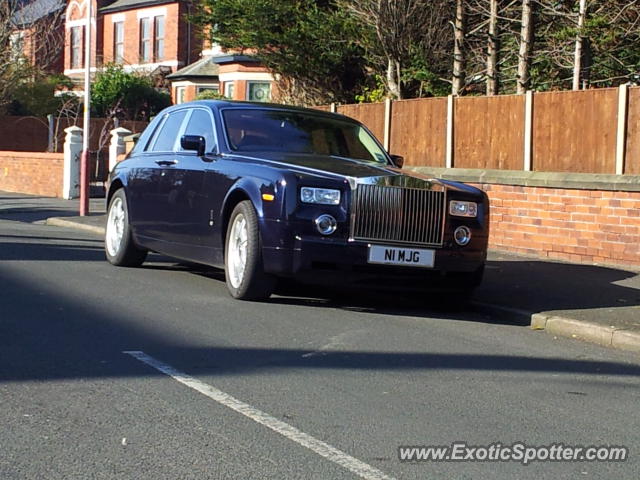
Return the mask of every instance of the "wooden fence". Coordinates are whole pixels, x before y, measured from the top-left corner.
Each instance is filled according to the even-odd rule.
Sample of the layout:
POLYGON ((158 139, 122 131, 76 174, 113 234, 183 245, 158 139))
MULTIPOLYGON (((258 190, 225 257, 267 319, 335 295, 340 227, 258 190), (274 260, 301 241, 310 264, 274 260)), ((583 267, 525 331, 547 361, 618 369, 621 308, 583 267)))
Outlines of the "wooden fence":
MULTIPOLYGON (((52 135, 53 151, 62 152, 65 134, 64 129, 75 124, 82 128, 82 118, 76 119, 69 119, 63 118, 58 121, 54 119, 51 126, 47 118, 5 116, 0 118, 0 151, 18 151, 47 152, 49 144, 50 127, 52 135)), ((107 120, 99 118, 92 118, 90 126, 90 150, 95 151, 99 150, 101 133, 107 120)), ((147 126, 148 122, 121 121, 119 126, 129 129, 134 133, 139 133, 147 126)), ((108 149, 110 136, 107 136, 102 150, 108 149)))
POLYGON ((341 105, 334 108, 337 112, 357 119, 366 125, 392 153, 404 155, 406 165, 466 168, 582 173, 621 174, 640 175, 640 87, 623 87, 581 91, 530 93, 521 95, 486 97, 449 97, 407 100, 371 104, 341 105))

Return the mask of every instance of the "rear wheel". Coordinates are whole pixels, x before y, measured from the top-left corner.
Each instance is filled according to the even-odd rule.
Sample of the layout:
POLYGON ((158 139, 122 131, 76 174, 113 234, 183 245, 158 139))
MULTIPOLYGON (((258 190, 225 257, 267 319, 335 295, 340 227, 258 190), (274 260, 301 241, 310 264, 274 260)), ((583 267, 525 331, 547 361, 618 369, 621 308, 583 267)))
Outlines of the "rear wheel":
POLYGON ((136 246, 133 241, 129 221, 126 197, 124 189, 120 189, 115 192, 110 202, 107 213, 107 220, 105 234, 105 252, 107 260, 113 265, 130 267, 142 265, 147 255, 147 250, 141 249, 136 246))
POLYGON ((275 287, 276 281, 273 276, 265 273, 263 268, 261 243, 257 215, 250 201, 242 201, 233 209, 227 229, 225 257, 226 284, 231 295, 235 298, 245 300, 260 300, 268 298, 272 293, 275 287))

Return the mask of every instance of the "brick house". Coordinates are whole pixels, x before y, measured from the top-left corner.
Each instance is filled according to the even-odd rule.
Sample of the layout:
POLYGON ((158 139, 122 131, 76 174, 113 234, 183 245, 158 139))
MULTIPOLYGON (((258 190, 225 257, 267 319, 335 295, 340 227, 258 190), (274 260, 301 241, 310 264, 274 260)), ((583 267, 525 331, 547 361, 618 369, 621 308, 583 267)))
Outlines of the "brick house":
POLYGON ((168 76, 172 86, 172 96, 174 103, 181 103, 194 100, 201 91, 212 90, 234 100, 269 101, 277 99, 277 92, 272 74, 254 56, 225 52, 217 48, 203 50, 202 59, 168 76))
POLYGON ((223 91, 225 95, 235 99, 270 99, 273 79, 269 72, 253 58, 242 55, 226 55, 216 48, 204 48, 202 37, 186 19, 193 9, 191 0, 68 0, 66 13, 65 36, 64 74, 81 84, 84 76, 84 41, 86 21, 86 1, 92 1, 92 70, 109 63, 121 64, 126 71, 136 71, 152 75, 156 86, 165 88, 170 92, 175 103, 192 100, 203 90, 223 91))
POLYGON ((63 72, 64 36, 65 29, 64 22, 64 11, 66 0, 32 0, 16 3, 16 9, 12 17, 12 23, 14 30, 11 36, 11 47, 17 55, 21 56, 32 65, 39 67, 44 73, 59 74, 63 72))
MULTIPOLYGON (((184 0, 91 0, 93 4, 92 55, 92 69, 110 63, 122 64, 126 71, 135 71, 147 73, 158 72, 166 74, 176 70, 198 58, 201 46, 193 27, 186 21, 185 16, 190 14, 191 2, 184 0)), ((66 15, 65 74, 73 79, 80 80, 84 73, 84 49, 86 18, 86 0, 69 0, 66 15)))

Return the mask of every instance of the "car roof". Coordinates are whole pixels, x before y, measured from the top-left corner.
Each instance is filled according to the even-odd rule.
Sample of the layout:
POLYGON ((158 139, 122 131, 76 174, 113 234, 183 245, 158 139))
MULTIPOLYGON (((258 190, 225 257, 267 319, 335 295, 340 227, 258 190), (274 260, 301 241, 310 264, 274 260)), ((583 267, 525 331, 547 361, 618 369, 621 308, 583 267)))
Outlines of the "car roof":
POLYGON ((187 102, 170 107, 166 110, 169 111, 180 108, 199 106, 203 106, 217 109, 242 107, 243 108, 260 110, 269 109, 275 109, 326 116, 332 118, 338 118, 344 120, 348 120, 359 123, 354 119, 341 114, 328 112, 322 110, 282 104, 259 102, 224 100, 195 100, 197 101, 187 102))

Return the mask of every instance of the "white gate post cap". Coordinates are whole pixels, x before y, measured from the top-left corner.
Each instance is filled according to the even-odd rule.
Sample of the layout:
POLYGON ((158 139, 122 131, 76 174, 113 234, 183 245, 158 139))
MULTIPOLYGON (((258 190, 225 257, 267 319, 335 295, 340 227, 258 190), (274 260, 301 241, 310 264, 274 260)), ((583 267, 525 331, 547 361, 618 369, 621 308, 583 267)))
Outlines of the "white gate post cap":
POLYGON ((66 139, 70 141, 71 140, 76 140, 80 138, 81 139, 83 135, 83 129, 77 126, 72 126, 65 129, 64 130, 67 135, 66 134, 66 139))

